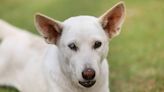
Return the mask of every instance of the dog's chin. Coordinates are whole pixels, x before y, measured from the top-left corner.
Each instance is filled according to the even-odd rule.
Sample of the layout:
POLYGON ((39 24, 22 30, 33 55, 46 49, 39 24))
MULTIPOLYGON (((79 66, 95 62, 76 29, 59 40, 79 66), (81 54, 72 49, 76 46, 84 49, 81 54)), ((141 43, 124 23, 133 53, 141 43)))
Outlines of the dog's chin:
POLYGON ((84 87, 86 88, 90 88, 90 87, 94 86, 94 85, 96 82, 96 80, 91 80, 89 81, 79 81, 79 84, 84 87))

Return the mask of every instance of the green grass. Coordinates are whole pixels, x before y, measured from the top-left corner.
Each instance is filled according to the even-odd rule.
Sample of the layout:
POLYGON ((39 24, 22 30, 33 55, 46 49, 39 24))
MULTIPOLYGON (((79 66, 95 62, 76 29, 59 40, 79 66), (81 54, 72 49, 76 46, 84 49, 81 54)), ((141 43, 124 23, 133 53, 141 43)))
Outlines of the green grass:
MULTIPOLYGON (((163 74, 164 66, 164 8, 164 0, 124 0, 126 4, 127 8, 127 16, 120 35, 111 41, 110 46, 110 50, 108 58, 110 65, 110 84, 111 92, 164 92, 164 72, 163 74)), ((69 17, 79 15, 91 15, 98 16, 109 8, 119 0, 34 0, 12 0, 14 1, 8 0, 1 0, 0 7, 0 18, 8 21, 14 25, 31 31, 31 32, 36 33, 33 22, 33 15, 37 12, 41 12, 61 21, 69 17)), ((10 89, 3 88, 0 92, 15 92, 10 89)))

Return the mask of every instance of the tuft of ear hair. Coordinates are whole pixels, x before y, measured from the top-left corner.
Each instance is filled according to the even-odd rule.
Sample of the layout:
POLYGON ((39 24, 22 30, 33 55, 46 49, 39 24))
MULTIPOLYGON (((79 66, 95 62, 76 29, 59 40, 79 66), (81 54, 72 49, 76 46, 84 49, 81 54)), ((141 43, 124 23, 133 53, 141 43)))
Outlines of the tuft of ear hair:
POLYGON ((99 17, 99 21, 101 24, 106 33, 108 34, 109 38, 112 38, 116 36, 120 33, 121 28, 125 18, 125 6, 123 1, 120 2, 115 5, 101 16, 99 17))
POLYGON ((56 44, 59 37, 60 37, 62 29, 63 29, 62 23, 58 21, 54 20, 53 19, 46 16, 42 14, 38 13, 35 15, 35 25, 38 31, 45 39, 47 43, 52 44, 56 44))

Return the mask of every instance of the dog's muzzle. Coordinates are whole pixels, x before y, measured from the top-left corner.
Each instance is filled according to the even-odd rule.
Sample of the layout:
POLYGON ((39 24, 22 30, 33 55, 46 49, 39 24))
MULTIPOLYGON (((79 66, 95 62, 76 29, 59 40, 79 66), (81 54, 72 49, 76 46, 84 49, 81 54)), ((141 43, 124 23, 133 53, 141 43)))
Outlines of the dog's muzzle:
POLYGON ((79 81, 79 83, 83 86, 88 88, 93 86, 96 82, 94 79, 95 77, 95 71, 91 68, 87 68, 83 70, 85 71, 82 72, 82 76, 84 80, 85 81, 79 81))

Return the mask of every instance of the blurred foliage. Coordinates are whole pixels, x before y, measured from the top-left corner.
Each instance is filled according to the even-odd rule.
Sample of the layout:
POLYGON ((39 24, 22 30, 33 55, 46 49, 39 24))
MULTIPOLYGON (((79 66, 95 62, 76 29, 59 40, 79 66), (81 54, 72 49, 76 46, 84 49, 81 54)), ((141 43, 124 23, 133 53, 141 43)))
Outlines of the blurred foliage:
POLYGON ((36 32, 33 25, 34 25, 33 23, 34 15, 39 12, 40 12, 54 18, 62 21, 72 16, 85 15, 92 15, 97 16, 110 7, 110 4, 114 4, 110 1, 114 1, 113 0, 109 1, 110 3, 108 4, 109 6, 105 9, 104 7, 108 5, 105 3, 107 0, 69 0, 27 0, 29 1, 21 0, 1 0, 0 7, 0 17, 5 20, 15 25, 29 30, 33 32, 36 32))
MULTIPOLYGON (((164 72, 163 74, 164 66, 164 24, 164 0, 124 0, 126 4, 127 10, 127 16, 120 35, 112 40, 110 44, 110 50, 108 58, 110 65, 110 86, 111 92, 164 92, 164 72)), ((21 28, 26 29, 34 33, 36 33, 33 22, 34 15, 37 11, 45 14, 55 19, 62 21, 72 16, 84 15, 88 15, 99 16, 113 5, 120 0, 0 0, 0 18, 1 18, 16 26, 21 28)), ((0 91, 1 92, 12 92, 11 90, 9 91, 0 91)))
POLYGON ((9 86, 1 86, 0 88, 0 92, 20 92, 18 90, 13 87, 9 86))

